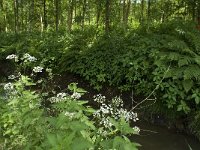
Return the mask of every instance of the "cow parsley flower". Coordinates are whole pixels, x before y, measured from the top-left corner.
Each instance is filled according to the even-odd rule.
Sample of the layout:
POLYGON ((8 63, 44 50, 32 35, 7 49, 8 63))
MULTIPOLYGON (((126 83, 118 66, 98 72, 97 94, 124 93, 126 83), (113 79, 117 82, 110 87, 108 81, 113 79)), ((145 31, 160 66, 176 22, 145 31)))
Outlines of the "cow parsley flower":
POLYGON ((104 126, 105 128, 109 128, 113 126, 114 125, 110 122, 109 118, 104 118, 106 117, 102 118, 102 121, 101 119, 100 124, 104 126))
POLYGON ((59 98, 63 99, 68 95, 65 93, 58 93, 57 96, 57 98, 59 98))
POLYGON ((4 86, 4 90, 9 91, 14 89, 14 85, 13 84, 9 82, 10 83, 5 84, 4 86))
POLYGON ((94 102, 95 101, 98 103, 104 103, 106 99, 106 97, 101 95, 102 94, 98 94, 93 97, 94 98, 94 102))
POLYGON ((140 128, 136 126, 132 128, 134 129, 134 131, 138 133, 140 132, 140 128))
POLYGON ((38 66, 33 68, 33 72, 37 73, 42 72, 43 68, 43 67, 38 66))
POLYGON ((9 55, 5 58, 10 60, 13 59, 14 59, 16 63, 18 60, 18 56, 14 54, 10 54, 12 55, 9 55))
POLYGON ((31 54, 26 53, 25 55, 24 53, 23 59, 24 57, 25 61, 33 62, 37 61, 37 57, 36 59, 35 57, 30 55, 31 54))
POLYGON ((10 75, 9 74, 8 79, 13 80, 13 79, 18 78, 14 75, 10 75))
POLYGON ((81 94, 76 92, 74 92, 71 96, 71 98, 75 99, 79 99, 81 96, 81 94))
POLYGON ((123 101, 119 95, 119 97, 117 96, 112 99, 112 104, 117 107, 123 107, 123 101))
POLYGON ((75 113, 73 113, 66 111, 64 115, 70 118, 71 120, 75 115, 75 113))

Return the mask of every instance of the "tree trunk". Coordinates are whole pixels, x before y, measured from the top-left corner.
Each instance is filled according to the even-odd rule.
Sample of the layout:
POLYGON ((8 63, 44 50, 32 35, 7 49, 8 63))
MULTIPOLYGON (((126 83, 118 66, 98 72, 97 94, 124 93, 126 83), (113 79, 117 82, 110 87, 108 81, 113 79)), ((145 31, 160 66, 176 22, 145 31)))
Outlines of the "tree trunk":
POLYGON ((109 33, 110 29, 110 18, 111 4, 111 0, 106 0, 105 7, 105 32, 108 33, 109 33))
POLYGON ((24 23, 24 6, 23 2, 25 1, 21 0, 20 6, 21 8, 20 15, 21 19, 20 26, 19 27, 21 31, 24 31, 25 30, 24 23))
POLYGON ((96 10, 97 8, 96 17, 96 23, 97 29, 99 25, 99 21, 101 16, 101 2, 98 0, 96 2, 96 10))
POLYGON ((29 25, 29 30, 32 31, 34 27, 35 15, 34 8, 35 10, 35 4, 34 0, 31 0, 30 4, 29 15, 29 19, 28 19, 30 24, 29 25))
POLYGON ((72 27, 73 11, 73 7, 74 8, 73 4, 73 0, 69 0, 68 7, 68 15, 67 22, 68 30, 71 31, 72 27))
POLYGON ((151 18, 151 0, 148 0, 147 13, 147 18, 149 22, 151 18))
POLYGON ((86 8, 87 0, 84 0, 83 3, 82 17, 82 27, 84 27, 85 20, 86 8))
MULTIPOLYGON (((0 12, 2 15, 4 11, 3 4, 3 0, 0 0, 0 12)), ((0 23, 0 31, 1 33, 4 29, 3 30, 4 27, 3 26, 5 25, 5 21, 4 23, 0 23)), ((4 19, 5 19, 5 18, 4 17, 4 19)))
POLYGON ((143 25, 144 19, 144 0, 141 0, 141 14, 140 23, 142 23, 143 25))
POLYGON ((124 25, 125 25, 126 15, 126 0, 123 0, 123 16, 122 20, 124 25))
POLYGON ((47 27, 47 19, 46 6, 46 0, 43 0, 43 19, 42 17, 43 24, 43 28, 46 29, 47 27))
POLYGON ((16 34, 18 31, 18 0, 14 0, 14 11, 15 25, 15 30, 14 28, 16 34))
POLYGON ((59 0, 55 0, 55 21, 56 27, 56 31, 58 31, 59 21, 59 0))
POLYGON ((197 18, 198 28, 200 31, 200 1, 198 1, 197 8, 197 18))
POLYGON ((193 0, 192 11, 192 17, 195 22, 196 16, 196 0, 193 0))
POLYGON ((125 26, 127 26, 128 22, 129 14, 130 14, 131 0, 128 0, 127 5, 126 13, 125 18, 125 26))

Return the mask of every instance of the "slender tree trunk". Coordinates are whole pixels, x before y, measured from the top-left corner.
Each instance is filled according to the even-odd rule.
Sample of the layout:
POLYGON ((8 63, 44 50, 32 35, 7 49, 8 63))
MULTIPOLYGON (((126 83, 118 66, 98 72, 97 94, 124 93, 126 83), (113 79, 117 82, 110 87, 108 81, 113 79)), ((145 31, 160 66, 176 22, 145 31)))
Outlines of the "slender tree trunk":
POLYGON ((82 17, 82 27, 84 27, 85 20, 86 8, 87 0, 83 0, 83 4, 82 17))
POLYGON ((21 31, 24 31, 25 27, 24 26, 24 3, 23 2, 25 1, 21 0, 21 1, 20 5, 21 9, 20 13, 21 12, 20 14, 21 18, 20 27, 19 27, 21 31))
POLYGON ((144 19, 144 0, 141 0, 141 14, 140 23, 142 23, 143 25, 144 19))
POLYGON ((109 33, 110 29, 110 18, 111 4, 111 0, 106 0, 105 7, 105 32, 108 33, 109 33))
POLYGON ((28 19, 30 24, 29 25, 29 30, 32 31, 34 27, 35 15, 34 8, 35 10, 35 4, 34 0, 31 0, 30 4, 29 15, 29 19, 28 19))
POLYGON ((97 8, 96 15, 96 23, 97 29, 99 25, 99 21, 101 16, 101 2, 98 0, 96 2, 96 10, 97 8))
MULTIPOLYGON (((0 12, 2 15, 4 11, 3 4, 3 0, 0 0, 0 12)), ((1 33, 4 29, 3 30, 4 27, 3 26, 5 25, 5 21, 4 24, 3 22, 1 27, 0 25, 0 31, 1 33)), ((0 24, 1 26, 1 22, 0 24)))
POLYGON ((68 15, 67 22, 68 30, 71 31, 72 27, 73 11, 73 7, 74 8, 73 4, 73 0, 69 0, 68 7, 68 15))
POLYGON ((130 14, 131 0, 128 0, 127 5, 126 13, 125 18, 125 24, 127 27, 129 15, 130 14))
POLYGON ((196 16, 196 0, 193 0, 192 11, 192 17, 195 22, 196 16))
POLYGON ((149 22, 151 18, 151 0, 148 0, 147 13, 147 18, 149 22))
POLYGON ((125 25, 126 15, 126 0, 123 0, 123 6, 122 11, 123 9, 123 15, 122 13, 123 16, 122 20, 124 25, 125 25))
POLYGON ((18 0, 14 0, 14 11, 15 25, 15 30, 14 28, 16 34, 18 31, 18 0))
POLYGON ((133 18, 135 18, 136 14, 137 0, 134 0, 134 3, 132 4, 131 17, 132 15, 131 20, 131 24, 133 22, 133 18))
POLYGON ((57 31, 58 31, 59 21, 59 0, 55 0, 55 16, 56 14, 55 18, 56 30, 57 31))
POLYGON ((41 19, 43 23, 43 29, 46 29, 47 27, 47 18, 46 5, 46 0, 43 0, 43 17, 41 19))
POLYGON ((197 11, 197 18, 198 28, 200 31, 200 1, 198 1, 197 8, 198 6, 197 11))

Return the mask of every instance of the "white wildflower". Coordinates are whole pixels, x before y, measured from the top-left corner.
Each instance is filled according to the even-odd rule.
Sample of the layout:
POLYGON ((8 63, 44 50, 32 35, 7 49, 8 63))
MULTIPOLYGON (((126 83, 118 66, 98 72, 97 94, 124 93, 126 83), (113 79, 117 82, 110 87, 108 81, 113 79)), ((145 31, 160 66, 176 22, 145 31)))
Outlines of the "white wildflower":
POLYGON ((18 56, 14 54, 10 54, 12 55, 9 55, 5 58, 10 60, 13 59, 14 59, 16 63, 18 60, 18 56))
POLYGON ((104 136, 104 137, 108 135, 108 132, 106 130, 102 130, 102 129, 97 132, 97 133, 102 136, 104 136))
POLYGON ((110 108, 108 105, 104 104, 103 103, 101 107, 100 105, 100 110, 103 114, 107 114, 110 113, 111 106, 110 108))
POLYGON ((66 111, 64 115, 70 118, 71 120, 75 115, 75 113, 73 113, 66 111))
POLYGON ((35 57, 30 55, 31 54, 26 53, 26 55, 25 53, 23 57, 25 60, 26 61, 34 62, 37 61, 37 57, 36 59, 35 57))
POLYGON ((31 56, 27 59, 31 62, 33 62, 37 61, 37 58, 33 57, 35 56, 31 56))
POLYGON ((52 97, 48 99, 51 103, 57 103, 57 97, 52 97))
POLYGON ((134 129, 134 131, 138 133, 140 132, 140 128, 136 126, 132 128, 134 129))
POLYGON ((115 118, 121 118, 121 117, 125 118, 125 119, 127 122, 131 120, 133 120, 135 122, 140 119, 138 119, 137 113, 126 111, 128 110, 122 108, 118 110, 115 114, 115 118))
POLYGON ((12 80, 16 78, 18 78, 14 75, 10 75, 9 77, 8 75, 8 79, 12 80))
POLYGON ((76 92, 74 92, 71 96, 71 98, 75 99, 79 99, 81 96, 81 94, 76 92))
POLYGON ((5 84, 4 86, 4 90, 9 90, 7 91, 12 90, 14 89, 14 85, 13 84, 9 82, 10 83, 5 84))
POLYGON ((101 95, 102 94, 97 94, 99 95, 95 95, 93 98, 95 99, 93 100, 99 103, 104 103, 106 101, 106 97, 101 95))
POLYGON ((100 110, 98 110, 92 114, 94 115, 93 116, 98 118, 102 117, 101 116, 100 110))
POLYGON ((63 99, 68 95, 65 93, 58 93, 57 96, 57 98, 59 98, 63 99))
POLYGON ((113 126, 114 125, 110 122, 109 118, 104 118, 106 117, 102 118, 102 121, 101 119, 100 124, 102 124, 105 128, 109 128, 113 126))
POLYGON ((118 98, 117 96, 112 99, 112 104, 117 107, 123 107, 123 101, 120 96, 118 98))
POLYGON ((42 72, 43 68, 43 67, 38 66, 33 68, 33 72, 38 73, 38 72, 42 72))

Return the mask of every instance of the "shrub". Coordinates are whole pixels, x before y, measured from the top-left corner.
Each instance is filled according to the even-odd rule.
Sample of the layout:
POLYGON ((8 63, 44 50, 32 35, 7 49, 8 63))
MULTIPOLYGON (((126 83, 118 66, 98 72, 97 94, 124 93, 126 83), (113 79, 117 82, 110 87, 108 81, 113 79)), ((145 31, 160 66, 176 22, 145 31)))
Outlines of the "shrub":
MULTIPOLYGON (((2 140, 0 144, 2 148, 11 149, 65 149, 74 150, 97 149, 137 149, 138 144, 131 142, 127 137, 127 135, 134 134, 138 134, 138 128, 132 128, 129 124, 130 119, 132 119, 130 114, 133 114, 136 122, 137 118, 136 113, 131 113, 121 108, 120 109, 114 108, 115 112, 126 112, 124 113, 118 113, 118 119, 114 118, 112 113, 107 113, 109 109, 101 107, 99 111, 95 112, 95 110, 89 106, 87 106, 87 102, 78 100, 86 91, 77 87, 75 83, 70 84, 68 87, 72 94, 70 94, 63 92, 59 93, 55 96, 49 96, 48 101, 51 103, 48 108, 42 105, 44 100, 43 93, 30 90, 36 85, 30 77, 19 74, 18 76, 11 75, 9 80, 13 81, 4 85, 4 97, 0 97, 1 110, 0 111, 2 115, 0 119, 0 136, 2 140), (93 113, 97 114, 102 112, 102 116, 92 120, 93 116, 93 113), (103 114, 106 114, 106 123, 104 119, 103 114), (108 122, 109 126, 106 126, 108 122)), ((40 67, 33 67, 33 74, 41 73, 44 69, 40 67)), ((15 55, 9 55, 7 59, 19 60, 20 58, 15 55)), ((27 58, 21 58, 25 63, 29 63, 25 60, 31 61, 28 59, 34 57, 26 54, 27 58)), ((116 100, 114 101, 118 104, 116 100)))

